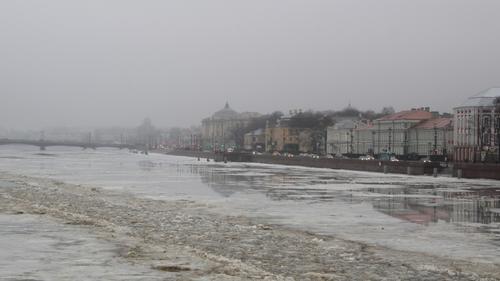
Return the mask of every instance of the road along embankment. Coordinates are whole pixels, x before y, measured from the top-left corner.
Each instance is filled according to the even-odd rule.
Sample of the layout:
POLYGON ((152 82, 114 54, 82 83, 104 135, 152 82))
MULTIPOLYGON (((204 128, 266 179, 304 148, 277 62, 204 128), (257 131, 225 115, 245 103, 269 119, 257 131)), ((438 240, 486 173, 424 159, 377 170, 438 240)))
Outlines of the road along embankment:
POLYGON ((188 151, 171 151, 167 153, 171 155, 194 157, 198 157, 201 159, 213 159, 217 161, 222 161, 226 159, 230 161, 285 165, 335 169, 341 169, 361 171, 415 175, 431 175, 435 173, 434 168, 438 173, 442 169, 438 163, 427 163, 415 161, 389 161, 369 160, 347 159, 316 158, 295 156, 297 157, 291 157, 267 155, 253 155, 242 153, 228 153, 225 155, 208 152, 188 151))
POLYGON ((485 264, 426 255, 421 253, 401 251, 339 239, 333 236, 318 235, 314 233, 286 228, 278 225, 269 225, 241 216, 224 215, 211 212, 212 206, 187 200, 175 201, 164 201, 140 198, 123 192, 106 190, 95 187, 69 184, 53 180, 0 173, 0 212, 37 214, 57 218, 69 224, 82 225, 111 241, 123 245, 124 250, 117 254, 132 263, 149 264, 152 268, 165 272, 166 280, 399 280, 500 280, 500 267, 495 264, 485 264))

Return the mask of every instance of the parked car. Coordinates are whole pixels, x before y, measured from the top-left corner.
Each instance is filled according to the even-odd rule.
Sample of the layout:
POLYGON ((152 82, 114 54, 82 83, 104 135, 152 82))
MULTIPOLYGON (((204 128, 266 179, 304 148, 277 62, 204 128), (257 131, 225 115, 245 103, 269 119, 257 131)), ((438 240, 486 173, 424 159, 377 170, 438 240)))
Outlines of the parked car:
POLYGON ((375 158, 373 156, 369 155, 363 155, 365 156, 360 156, 359 159, 362 160, 375 160, 375 158))

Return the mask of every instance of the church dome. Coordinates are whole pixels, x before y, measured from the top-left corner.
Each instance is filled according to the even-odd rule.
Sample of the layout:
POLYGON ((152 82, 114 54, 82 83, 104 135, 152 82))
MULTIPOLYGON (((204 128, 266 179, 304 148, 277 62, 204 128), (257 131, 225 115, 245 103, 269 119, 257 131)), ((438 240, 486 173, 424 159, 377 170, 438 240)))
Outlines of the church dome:
POLYGON ((461 105, 457 108, 464 107, 487 107, 496 106, 499 102, 500 104, 500 88, 490 88, 476 95, 469 98, 461 105))
POLYGON ((238 117, 238 113, 232 109, 230 107, 228 103, 226 101, 225 107, 222 109, 216 112, 212 115, 213 118, 218 119, 233 119, 238 117))

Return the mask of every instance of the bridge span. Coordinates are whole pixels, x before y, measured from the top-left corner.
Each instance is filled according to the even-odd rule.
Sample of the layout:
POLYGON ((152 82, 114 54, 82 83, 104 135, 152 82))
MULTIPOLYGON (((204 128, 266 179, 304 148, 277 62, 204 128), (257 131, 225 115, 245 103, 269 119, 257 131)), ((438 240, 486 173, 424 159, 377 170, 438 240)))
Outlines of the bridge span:
POLYGON ((100 147, 106 147, 124 149, 133 149, 137 147, 135 145, 123 144, 114 144, 96 143, 82 142, 60 141, 38 140, 9 139, 5 139, 0 139, 0 145, 5 145, 16 144, 36 146, 40 148, 40 150, 44 150, 48 147, 53 146, 63 146, 76 147, 80 147, 84 149, 96 149, 100 147))

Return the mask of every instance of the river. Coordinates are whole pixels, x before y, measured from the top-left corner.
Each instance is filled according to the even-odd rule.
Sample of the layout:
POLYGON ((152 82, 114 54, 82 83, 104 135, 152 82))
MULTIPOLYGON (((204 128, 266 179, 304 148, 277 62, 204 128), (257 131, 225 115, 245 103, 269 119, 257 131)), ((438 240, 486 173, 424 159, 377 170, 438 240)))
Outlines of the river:
POLYGON ((437 178, 422 176, 390 175, 373 173, 260 164, 230 163, 216 163, 192 158, 154 154, 145 155, 131 153, 126 150, 110 149, 87 150, 63 147, 51 147, 42 152, 35 147, 11 145, 0 147, 0 171, 15 174, 54 179, 69 183, 95 186, 158 200, 187 200, 210 204, 215 212, 256 218, 270 224, 280 225, 404 251, 415 251, 439 256, 490 263, 500 263, 500 182, 488 180, 473 180, 444 177, 437 178))

